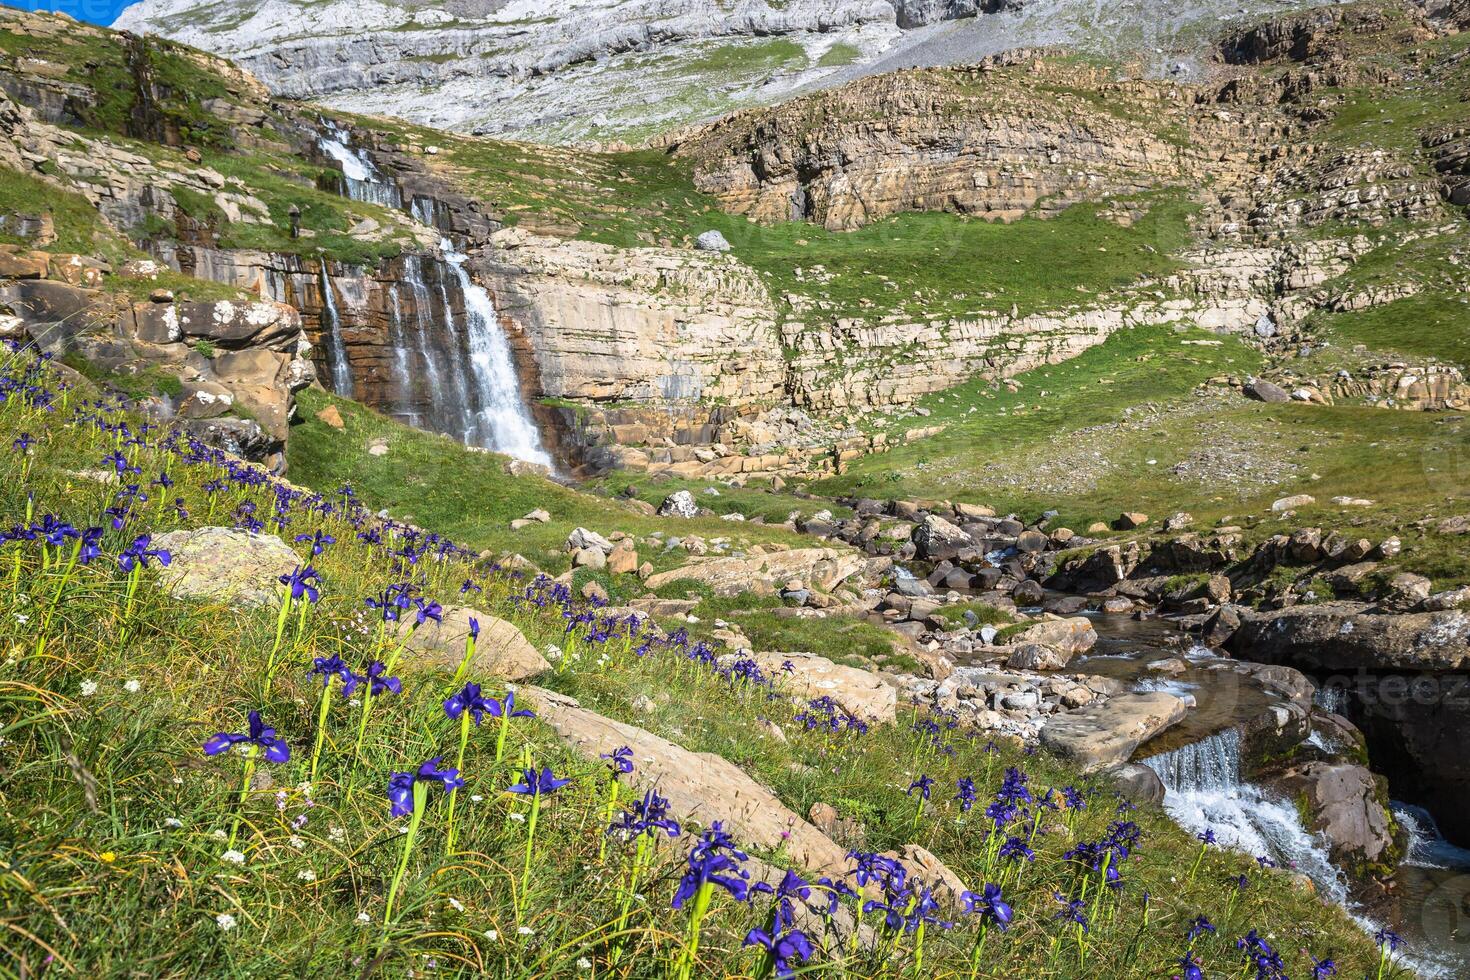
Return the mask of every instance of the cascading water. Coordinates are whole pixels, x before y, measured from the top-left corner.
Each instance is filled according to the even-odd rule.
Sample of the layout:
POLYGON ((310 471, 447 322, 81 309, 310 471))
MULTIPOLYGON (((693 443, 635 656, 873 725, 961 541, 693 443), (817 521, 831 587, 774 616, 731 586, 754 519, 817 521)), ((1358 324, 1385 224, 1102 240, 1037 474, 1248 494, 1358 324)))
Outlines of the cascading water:
POLYGON ((400 190, 395 183, 385 180, 365 151, 350 147, 348 134, 333 124, 328 124, 328 135, 319 140, 320 149, 340 165, 345 179, 347 195, 350 199, 396 209, 402 206, 400 190))
POLYGON ((466 257, 453 249, 452 243, 446 240, 441 243, 446 260, 456 276, 464 299, 466 336, 472 377, 476 396, 474 417, 464 436, 466 443, 482 446, 528 461, 550 466, 552 461, 541 445, 539 434, 521 399, 519 382, 509 343, 499 323, 498 315, 488 292, 474 282, 464 268, 466 257))
POLYGON ((352 373, 341 331, 341 320, 326 267, 326 262, 322 261, 320 275, 320 285, 323 298, 323 333, 326 340, 330 374, 332 378, 334 394, 351 399, 354 389, 352 373))
POLYGON ((1309 876, 1321 893, 1341 904, 1349 897, 1344 876, 1331 862, 1324 841, 1304 828, 1294 804, 1270 797, 1258 787, 1241 780, 1239 731, 1230 729, 1181 748, 1140 761, 1158 774, 1167 791, 1163 805, 1174 821, 1195 834, 1213 831, 1220 846, 1257 856, 1262 856, 1309 876))

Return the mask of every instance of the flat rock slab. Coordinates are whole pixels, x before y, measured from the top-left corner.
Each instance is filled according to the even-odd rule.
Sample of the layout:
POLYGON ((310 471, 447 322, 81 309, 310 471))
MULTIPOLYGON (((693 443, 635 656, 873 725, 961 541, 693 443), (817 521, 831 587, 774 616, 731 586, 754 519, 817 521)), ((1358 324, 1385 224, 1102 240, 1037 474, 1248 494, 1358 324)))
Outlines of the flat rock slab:
MULTIPOLYGON (((494 677, 517 682, 550 670, 550 664, 513 624, 470 607, 451 606, 444 608, 442 622, 428 621, 412 633, 406 645, 406 651, 429 663, 452 669, 457 668, 464 656, 471 616, 479 621, 480 630, 468 676, 472 680, 494 677)), ((400 623, 400 635, 408 633, 414 620, 400 623)))
POLYGON ((1040 733, 1041 745, 1053 753, 1079 763, 1085 771, 1095 771, 1127 762, 1139 745, 1180 721, 1187 715, 1187 705, 1181 698, 1162 692, 1121 694, 1103 703, 1052 716, 1040 733))
POLYGON ((737 839, 755 847, 774 850, 781 847, 792 862, 817 874, 844 874, 850 866, 845 850, 789 808, 732 763, 715 754, 692 752, 645 730, 613 720, 581 707, 574 700, 539 688, 525 688, 521 693, 534 704, 539 719, 550 726, 564 742, 591 760, 625 745, 632 749, 635 771, 624 779, 632 782, 639 792, 655 789, 670 801, 670 814, 676 819, 707 826, 718 820, 737 839))
POLYGON ((648 589, 655 591, 665 585, 683 579, 704 583, 718 594, 732 596, 748 591, 761 591, 768 594, 791 579, 799 579, 823 592, 829 592, 851 577, 861 574, 866 577, 879 574, 891 567, 891 559, 873 558, 854 552, 835 549, 816 548, 785 551, 745 558, 733 557, 698 558, 679 568, 651 576, 645 583, 648 589))
POLYGON ((827 658, 811 654, 774 652, 753 654, 763 672, 774 679, 778 688, 799 698, 812 699, 828 696, 852 716, 872 723, 889 724, 896 720, 897 691, 872 672, 835 663, 827 658))
POLYGON ((1055 649, 1065 657, 1064 663, 1073 657, 1089 651, 1096 644, 1098 637, 1091 621, 1085 617, 1079 616, 1038 622, 1005 636, 1001 641, 1003 645, 1012 646, 1028 644, 1037 644, 1055 649))
POLYGON ((155 537, 151 546, 169 551, 172 557, 171 565, 160 570, 159 581, 168 594, 178 599, 215 599, 242 606, 276 605, 282 593, 279 576, 293 572, 303 562, 293 549, 276 536, 252 534, 224 527, 206 527, 195 530, 171 532, 155 537))

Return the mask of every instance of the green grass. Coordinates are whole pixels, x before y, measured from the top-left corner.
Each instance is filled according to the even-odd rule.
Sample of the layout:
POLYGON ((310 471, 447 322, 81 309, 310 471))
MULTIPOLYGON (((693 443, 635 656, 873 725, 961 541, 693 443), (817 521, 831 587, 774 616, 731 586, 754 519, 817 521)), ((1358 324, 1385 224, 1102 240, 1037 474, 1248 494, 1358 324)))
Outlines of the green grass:
POLYGON ((1375 351, 1417 358, 1428 358, 1465 368, 1470 366, 1470 303, 1464 295, 1432 289, 1382 305, 1359 311, 1323 315, 1313 320, 1326 334, 1344 344, 1362 344, 1375 351))
MULTIPOLYGON (((300 422, 293 427, 287 452, 292 479, 311 485, 335 487, 349 482, 373 509, 384 508, 476 548, 518 552, 552 573, 564 570, 569 560, 562 547, 569 532, 581 525, 604 534, 619 530, 642 537, 668 526, 659 519, 647 517, 610 498, 577 492, 540 477, 514 477, 506 470, 506 457, 469 451, 456 441, 406 426, 362 406, 313 389, 298 394, 300 422), (552 515, 551 522, 511 532, 508 523, 540 507, 552 515), (347 427, 339 432, 315 417, 328 404, 337 406, 347 427), (367 453, 369 443, 384 438, 390 453, 378 458, 367 453)), ((696 519, 679 523, 680 533, 755 543, 776 541, 794 544, 802 541, 795 533, 778 528, 734 524, 716 519, 696 519)), ((661 568, 672 567, 683 556, 640 545, 640 555, 661 568)))
MULTIPOLYGON (((34 215, 50 211, 58 241, 43 247, 45 251, 92 254, 100 250, 115 251, 123 247, 116 234, 107 227, 89 201, 80 194, 62 189, 35 176, 0 167, 0 215, 34 215)), ((30 240, 0 233, 0 242, 21 245, 28 248, 36 247, 30 240)))
MULTIPOLYGON (((599 856, 608 804, 606 768, 572 754, 538 719, 515 719, 503 760, 495 756, 494 722, 470 732, 458 805, 460 851, 446 855, 444 797, 435 788, 411 852, 383 797, 388 775, 454 750, 458 726, 443 715, 449 670, 402 661, 403 693, 375 699, 360 755, 352 750, 360 707, 329 693, 322 769, 306 790, 321 685, 305 673, 313 657, 340 654, 356 667, 384 654, 361 600, 403 576, 383 547, 368 551, 343 519, 294 502, 288 537, 325 529, 338 541, 312 560, 323 576, 321 601, 285 631, 280 671, 265 683, 276 615, 208 600, 172 601, 156 585, 156 566, 130 577, 113 557, 136 534, 216 521, 248 502, 268 517, 277 499, 271 488, 233 484, 212 500, 204 485, 224 472, 135 445, 126 450, 145 478, 168 466, 188 518, 159 501, 137 502, 125 530, 103 532, 103 558, 73 570, 58 553, 8 541, 0 556, 0 641, 9 652, 0 689, 6 753, 3 947, 17 974, 59 968, 95 976, 146 971, 157 976, 406 975, 409 971, 524 977, 594 973, 632 979, 663 977, 681 947, 687 914, 667 907, 682 866, 678 851, 659 847, 621 941, 614 929, 629 851, 615 843, 599 856), (291 746, 288 763, 265 765, 241 793, 241 760, 230 753, 207 759, 199 748, 216 731, 241 731, 252 708, 291 746), (526 802, 504 793, 524 763, 551 767, 574 782, 542 806, 526 877, 526 802), (402 853, 406 872, 396 921, 384 924, 384 900, 402 853), (236 818, 241 864, 221 860, 236 818)), ((1091 929, 1084 939, 1054 917, 1053 889, 1081 895, 1089 877, 1061 857, 1078 840, 1097 840, 1120 814, 1108 789, 1047 759, 940 730, 941 746, 916 739, 907 707, 898 724, 857 735, 805 731, 793 706, 755 686, 725 681, 670 647, 639 657, 615 640, 602 656, 579 655, 543 681, 595 710, 736 763, 798 813, 826 801, 862 818, 866 849, 919 841, 972 886, 1000 876, 1017 915, 1009 931, 989 936, 979 975, 1132 977, 1170 968, 1191 918, 1207 913, 1220 930, 1194 947, 1211 971, 1238 972, 1234 938, 1259 927, 1295 968, 1308 966, 1302 950, 1335 958, 1346 976, 1374 972, 1372 943, 1341 913, 1295 887, 1286 871, 1258 869, 1249 856, 1210 851, 1187 879, 1198 844, 1151 805, 1126 814, 1141 830, 1116 896, 1086 892, 1091 929), (971 775, 987 800, 1010 764, 1026 769, 1033 792, 1073 783, 1088 797, 1087 809, 1042 812, 1032 842, 1038 857, 1021 878, 993 863, 977 811, 961 812, 951 787, 971 775), (920 814, 905 789, 922 772, 935 780, 934 799, 920 814), (1251 884, 1237 893, 1226 883, 1243 873, 1251 884)), ((118 444, 112 434, 12 399, 0 405, 0 437, 35 434, 34 455, 0 454, 0 518, 8 525, 49 512, 86 527, 117 489, 78 475, 118 444)), ((937 976, 966 975, 977 933, 971 920, 927 932, 921 968, 910 935, 878 954, 820 952, 812 969, 831 979, 914 971, 937 976)), ((562 604, 510 604, 515 585, 457 558, 420 561, 410 573, 421 596, 449 599, 467 575, 484 584, 476 606, 511 618, 535 645, 565 638, 562 604)), ((702 932, 698 975, 754 975, 759 958, 740 941, 769 914, 768 898, 746 907, 717 896, 702 932)), ((461 470, 419 470, 429 486, 461 480, 461 470)), ((501 681, 479 677, 500 698, 501 681)), ((759 855, 785 866, 780 850, 759 855)))

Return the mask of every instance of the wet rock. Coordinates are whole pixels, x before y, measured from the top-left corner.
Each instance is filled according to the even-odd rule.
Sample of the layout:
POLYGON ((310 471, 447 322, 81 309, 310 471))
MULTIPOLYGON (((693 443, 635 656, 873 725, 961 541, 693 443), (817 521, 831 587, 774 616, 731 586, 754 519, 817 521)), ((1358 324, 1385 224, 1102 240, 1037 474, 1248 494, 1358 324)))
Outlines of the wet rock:
POLYGON ((1312 818, 1310 829, 1325 836, 1330 845, 1332 859, 1336 862, 1380 861, 1393 847, 1389 816, 1380 802, 1373 774, 1360 765, 1319 761, 1288 771, 1276 783, 1290 798, 1303 800, 1312 818))
POLYGON ((1012 594, 1012 598, 1018 605, 1027 606, 1037 606, 1044 600, 1044 590, 1040 583, 1033 580, 1027 580, 1018 584, 1012 594))
POLYGON ((190 531, 173 531, 153 538, 153 547, 170 551, 172 563, 159 571, 159 582, 172 597, 183 599, 211 599, 242 606, 277 605, 282 591, 278 577, 293 572, 302 562, 293 549, 275 535, 256 535, 223 527, 206 527, 190 531))
POLYGON ((1166 789, 1159 775, 1152 769, 1144 765, 1129 763, 1112 770, 1108 774, 1118 791, 1135 802, 1162 803, 1166 795, 1166 789))
POLYGON ((1139 745, 1183 719, 1187 713, 1186 703, 1176 696, 1161 692, 1120 694, 1099 705, 1093 705, 1052 716, 1041 730, 1040 737, 1042 746, 1055 754, 1079 764, 1084 771, 1094 771, 1126 763, 1139 745))

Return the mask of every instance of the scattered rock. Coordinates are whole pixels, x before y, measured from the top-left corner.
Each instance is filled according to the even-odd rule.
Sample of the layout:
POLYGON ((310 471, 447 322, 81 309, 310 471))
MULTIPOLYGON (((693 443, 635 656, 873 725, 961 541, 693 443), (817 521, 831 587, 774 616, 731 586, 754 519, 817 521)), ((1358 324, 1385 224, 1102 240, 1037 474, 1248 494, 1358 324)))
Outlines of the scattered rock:
POLYGON ((1145 526, 1149 520, 1148 514, 1134 512, 1124 512, 1114 522, 1114 528, 1118 530, 1133 530, 1145 526))
POLYGON ((1275 513, 1281 513, 1316 503, 1315 497, 1307 494, 1298 494, 1276 499, 1271 506, 1271 510, 1275 513))
POLYGON ((696 237, 695 246, 698 250, 721 253, 730 251, 731 245, 719 230, 708 230, 696 237))
POLYGON ((1244 388, 1245 394, 1252 399, 1268 403, 1285 403, 1291 400, 1290 394, 1283 388, 1268 381, 1257 379, 1246 384, 1244 388))
POLYGON ((690 490, 680 490, 664 499, 658 508, 657 512, 659 516, 676 517, 687 519, 695 517, 700 513, 698 505, 690 490))
POLYGON ((335 430, 341 430, 345 428, 345 423, 338 409, 335 405, 328 405, 327 407, 316 413, 316 418, 335 430))

